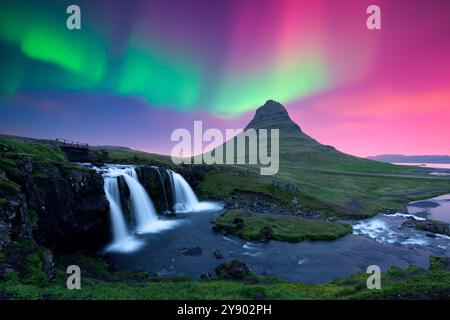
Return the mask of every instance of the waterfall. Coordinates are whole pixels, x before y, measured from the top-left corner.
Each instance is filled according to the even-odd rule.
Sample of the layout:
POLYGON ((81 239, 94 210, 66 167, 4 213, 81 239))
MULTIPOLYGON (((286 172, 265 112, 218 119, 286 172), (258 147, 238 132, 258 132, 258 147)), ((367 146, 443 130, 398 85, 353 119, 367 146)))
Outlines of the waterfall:
POLYGON ((183 176, 171 170, 167 170, 171 181, 173 193, 174 203, 173 209, 177 212, 201 211, 210 210, 217 210, 223 208, 220 204, 212 202, 204 201, 200 202, 197 197, 193 190, 187 181, 183 177, 183 176))
POLYGON ((109 171, 104 175, 104 189, 106 197, 110 205, 110 214, 111 226, 113 238, 113 242, 107 247, 107 251, 115 251, 128 252, 133 251, 142 244, 131 236, 130 236, 124 217, 122 210, 120 197, 120 193, 117 179, 118 175, 113 171, 109 171))
POLYGON ((135 167, 127 165, 109 165, 103 168, 91 167, 102 173, 104 180, 104 189, 106 197, 110 205, 110 212, 113 241, 105 250, 109 251, 128 252, 133 251, 143 243, 137 240, 128 229, 122 209, 120 191, 118 181, 118 177, 122 177, 127 185, 130 192, 131 207, 133 215, 136 221, 136 227, 133 231, 138 234, 145 233, 154 233, 171 228, 178 223, 177 221, 159 220, 152 202, 145 189, 140 182, 135 167))
MULTIPOLYGON (((153 233, 157 233, 171 228, 184 222, 180 220, 172 220, 165 217, 158 218, 157 213, 149 196, 143 185, 140 182, 135 166, 131 165, 124 165, 116 164, 99 167, 89 164, 84 165, 90 169, 93 169, 102 174, 104 181, 104 191, 110 207, 110 216, 112 235, 112 243, 105 249, 108 251, 127 252, 134 251, 143 244, 143 237, 135 234, 153 233), (127 220, 122 209, 122 195, 120 194, 122 185, 119 185, 119 177, 121 177, 129 189, 129 198, 131 205, 131 211, 136 223, 134 227, 127 225, 127 220)), ((169 210, 168 192, 165 188, 167 187, 171 188, 171 192, 174 203, 173 209, 177 212, 185 212, 211 210, 217 210, 222 208, 219 204, 210 202, 200 202, 187 181, 179 174, 171 170, 164 171, 168 174, 170 183, 165 183, 159 167, 155 167, 158 173, 163 190, 161 196, 163 196, 166 204, 166 209, 169 210)))
POLYGON ((150 230, 152 224, 158 221, 157 214, 153 205, 145 189, 140 183, 135 168, 128 168, 123 176, 130 190, 130 197, 131 199, 133 212, 137 222, 137 232, 142 233, 146 232, 150 230))
POLYGON ((104 188, 107 200, 109 201, 110 207, 111 222, 113 237, 113 242, 118 243, 122 242, 126 240, 128 236, 128 232, 121 208, 119 188, 118 187, 117 177, 110 177, 106 176, 104 180, 104 188))
POLYGON ((195 210, 199 202, 197 197, 192 189, 186 180, 179 174, 175 172, 171 171, 172 179, 173 177, 174 197, 174 210, 179 212, 186 211, 190 211, 195 210))

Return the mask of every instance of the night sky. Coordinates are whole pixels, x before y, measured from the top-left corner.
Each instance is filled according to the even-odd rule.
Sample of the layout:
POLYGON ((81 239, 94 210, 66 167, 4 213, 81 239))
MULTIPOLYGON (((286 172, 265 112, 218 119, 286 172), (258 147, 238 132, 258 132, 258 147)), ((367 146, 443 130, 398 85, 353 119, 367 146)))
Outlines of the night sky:
POLYGON ((291 116, 307 133, 323 143, 355 155, 364 156, 386 153, 421 154, 450 154, 450 1, 388 1, 342 0, 336 1, 268 0, 52 1, 1 0, 0 8, 0 132, 42 138, 66 138, 98 145, 120 145, 166 154, 171 150, 170 134, 174 128, 193 128, 193 120, 204 120, 204 127, 243 128, 253 115, 255 109, 271 98, 286 105, 291 116), (382 30, 368 30, 366 26, 366 9, 369 4, 378 4, 382 11, 382 30), (82 30, 66 29, 66 8, 71 3, 81 7, 82 30))

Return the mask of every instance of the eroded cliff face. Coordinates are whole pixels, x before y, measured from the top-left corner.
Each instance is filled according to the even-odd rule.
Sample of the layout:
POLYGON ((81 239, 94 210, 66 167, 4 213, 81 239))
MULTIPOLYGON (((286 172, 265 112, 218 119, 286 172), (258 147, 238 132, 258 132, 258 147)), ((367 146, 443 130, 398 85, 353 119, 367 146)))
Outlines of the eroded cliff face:
POLYGON ((104 194, 102 177, 94 171, 67 164, 40 163, 28 156, 21 156, 15 160, 16 170, 10 172, 0 171, 1 186, 0 191, 0 250, 13 241, 18 241, 22 239, 33 238, 38 244, 53 250, 65 252, 82 249, 96 249, 105 244, 109 239, 108 203, 104 194))

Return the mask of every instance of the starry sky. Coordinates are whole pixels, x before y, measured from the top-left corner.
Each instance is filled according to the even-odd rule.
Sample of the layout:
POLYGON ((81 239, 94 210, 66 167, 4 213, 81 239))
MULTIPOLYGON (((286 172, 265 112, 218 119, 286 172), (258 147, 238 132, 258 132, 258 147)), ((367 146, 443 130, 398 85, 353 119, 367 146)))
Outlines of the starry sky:
POLYGON ((0 4, 0 133, 42 138, 66 138, 97 145, 120 145, 157 153, 169 153, 173 145, 169 137, 175 128, 193 128, 193 120, 204 120, 204 128, 242 128, 252 117, 255 109, 270 98, 283 103, 302 130, 322 143, 334 146, 342 151, 360 156, 388 153, 419 154, 450 154, 450 1, 321 0, 151 0, 43 1, 3 0, 0 4), (371 4, 379 4, 382 14, 382 30, 368 30, 366 8, 371 4), (67 30, 66 7, 76 3, 81 9, 81 30, 67 30))

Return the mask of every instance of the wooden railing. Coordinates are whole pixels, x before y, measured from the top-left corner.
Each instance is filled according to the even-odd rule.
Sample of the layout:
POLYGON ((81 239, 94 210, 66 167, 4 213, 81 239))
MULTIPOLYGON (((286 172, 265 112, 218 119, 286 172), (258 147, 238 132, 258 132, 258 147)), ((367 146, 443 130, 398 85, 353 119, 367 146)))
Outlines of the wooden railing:
POLYGON ((76 148, 81 149, 88 149, 89 147, 90 146, 86 143, 81 143, 74 141, 66 139, 61 139, 57 138, 56 141, 58 144, 64 147, 76 148))

